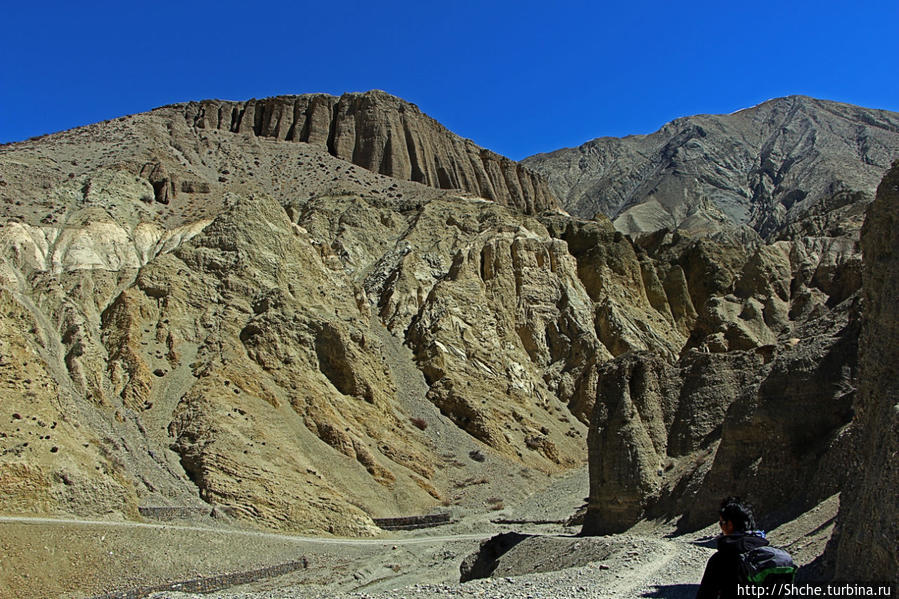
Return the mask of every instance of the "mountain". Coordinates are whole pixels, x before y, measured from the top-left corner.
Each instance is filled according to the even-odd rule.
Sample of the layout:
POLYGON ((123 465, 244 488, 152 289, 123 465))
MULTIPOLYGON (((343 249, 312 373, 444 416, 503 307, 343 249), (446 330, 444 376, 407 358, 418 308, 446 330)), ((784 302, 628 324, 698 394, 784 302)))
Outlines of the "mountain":
POLYGON ((203 102, 170 106, 0 148, 0 342, 5 393, 0 412, 0 511, 18 513, 116 514, 136 518, 140 507, 186 507, 263 526, 322 533, 371 534, 374 517, 416 514, 453 505, 482 507, 488 497, 512 500, 542 476, 584 463, 585 404, 574 388, 589 355, 605 351, 593 330, 592 302, 577 276, 575 260, 531 213, 553 205, 537 177, 513 162, 456 137, 408 104, 377 91, 334 98, 321 95, 243 103, 203 102), (278 109, 311 106, 307 122, 286 139, 267 130, 278 109), (350 159, 397 176, 421 178, 435 187, 358 168, 350 159), (322 109, 329 115, 320 139, 314 125, 322 109), (234 115, 234 120, 210 122, 211 112, 234 115), (438 188, 457 184, 475 191, 438 188))
POLYGON ((774 99, 728 115, 701 115, 676 119, 650 135, 595 139, 580 146, 528 157, 522 163, 548 178, 551 188, 568 212, 587 219, 600 212, 611 217, 619 230, 632 234, 666 228, 708 232, 747 226, 768 240, 793 238, 798 235, 835 235, 860 228, 864 206, 872 200, 875 188, 899 150, 899 114, 799 96, 774 99))
MULTIPOLYGON (((588 534, 624 530, 647 518, 676 518, 682 530, 705 526, 719 496, 741 488, 778 524, 850 485, 856 471, 880 459, 865 431, 874 430, 885 448, 893 437, 876 423, 885 407, 873 402, 890 374, 871 363, 871 337, 890 330, 876 282, 892 275, 863 262, 857 235, 875 165, 848 165, 829 180, 811 178, 836 164, 823 150, 785 167, 781 191, 798 179, 853 192, 796 201, 770 243, 728 221, 711 202, 704 209, 728 226, 667 229, 630 237, 602 214, 585 220, 559 209, 542 179, 528 169, 456 137, 410 104, 380 92, 342 96, 292 96, 240 103, 209 101, 181 104, 0 147, 0 512, 138 518, 150 508, 171 508, 269 529, 348 535, 377 534, 375 519, 445 509, 479 515, 525 497, 560 473, 589 464, 591 490, 583 527, 588 534), (874 374, 876 388, 861 380, 860 367, 874 374)), ((863 244, 867 261, 888 257, 889 203, 879 198, 863 244)), ((713 141, 712 124, 793 105, 798 116, 818 102, 792 98, 730 117, 694 117, 713 141)), ((869 473, 854 502, 867 507, 884 487, 869 473)), ((865 154, 879 161, 886 150, 870 132, 865 154)), ((749 144, 733 138, 733 161, 743 161, 749 144)), ((802 138, 813 147, 831 134, 807 132, 802 138)), ((847 508, 849 527, 861 517, 847 508)))

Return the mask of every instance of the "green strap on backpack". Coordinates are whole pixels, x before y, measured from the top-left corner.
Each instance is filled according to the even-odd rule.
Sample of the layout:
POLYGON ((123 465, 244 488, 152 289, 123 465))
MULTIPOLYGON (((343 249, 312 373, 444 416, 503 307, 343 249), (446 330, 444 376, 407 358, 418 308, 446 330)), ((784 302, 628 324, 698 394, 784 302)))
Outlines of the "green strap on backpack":
POLYGON ((743 582, 759 585, 774 581, 781 582, 793 582, 797 569, 790 554, 779 548, 768 546, 755 548, 740 555, 741 575, 743 582))

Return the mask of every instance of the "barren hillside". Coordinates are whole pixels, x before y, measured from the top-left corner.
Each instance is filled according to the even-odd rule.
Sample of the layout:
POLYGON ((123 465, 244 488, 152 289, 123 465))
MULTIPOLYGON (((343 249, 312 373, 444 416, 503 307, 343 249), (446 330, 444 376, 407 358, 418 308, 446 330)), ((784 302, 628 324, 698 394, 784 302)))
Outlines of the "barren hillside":
MULTIPOLYGON (((173 514, 215 529, 249 529, 358 538, 382 535, 377 518, 449 512, 458 535, 502 530, 492 517, 532 523, 564 520, 580 507, 586 534, 644 530, 639 545, 652 555, 625 591, 644 591, 670 567, 686 580, 685 560, 706 555, 686 541, 658 541, 659 531, 688 536, 708 525, 719 497, 739 491, 758 505, 769 528, 801 521, 879 459, 868 430, 888 446, 892 433, 876 428, 871 387, 862 386, 860 367, 884 374, 860 358, 859 336, 866 309, 862 296, 864 270, 858 236, 870 180, 891 151, 894 117, 886 112, 867 125, 886 134, 869 134, 864 168, 843 164, 840 177, 852 190, 833 205, 811 193, 773 221, 735 218, 778 240, 768 243, 750 229, 690 230, 679 221, 646 235, 625 236, 608 217, 574 218, 557 207, 541 176, 456 136, 409 104, 382 93, 294 96, 238 103, 214 101, 181 104, 0 147, 0 515, 140 521, 173 514)), ((868 255, 881 254, 883 224, 866 226, 868 255)), ((815 537, 810 563, 824 551, 819 528, 784 538, 815 537)), ((203 567, 256 568, 256 562, 230 558, 203 567)), ((810 177, 837 164, 822 158, 801 172, 810 177)), ((416 566, 379 562, 372 580, 392 579, 382 568, 416 566)), ((869 472, 859 502, 881 489, 869 472)), ((844 122, 868 111, 831 107, 844 122)), ((845 138, 840 127, 799 137, 845 138)), ((536 562, 559 548, 537 540, 536 562)), ((824 105, 800 98, 790 115, 824 105)), ((869 282, 865 302, 882 305, 869 282)), ((14 571, 17 588, 30 588, 14 571)), ((759 106, 738 117, 752 120, 759 106)))
POLYGON ((875 189, 899 150, 899 114, 800 96, 777 98, 728 115, 696 115, 671 121, 654 134, 595 139, 583 145, 528 157, 522 163, 545 176, 565 209, 584 218, 601 211, 612 219, 619 230, 629 233, 649 232, 664 228, 706 233, 746 226, 770 241, 808 235, 839 235, 860 228, 866 204, 873 200, 875 189))

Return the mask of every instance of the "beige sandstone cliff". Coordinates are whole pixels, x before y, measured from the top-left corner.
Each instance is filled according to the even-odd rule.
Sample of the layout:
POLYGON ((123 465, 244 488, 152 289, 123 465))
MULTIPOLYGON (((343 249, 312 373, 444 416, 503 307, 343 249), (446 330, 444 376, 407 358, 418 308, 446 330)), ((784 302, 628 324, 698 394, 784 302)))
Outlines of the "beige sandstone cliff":
POLYGON ((794 514, 842 485, 854 452, 851 407, 855 385, 860 259, 853 235, 813 230, 769 245, 749 231, 708 236, 662 230, 636 239, 621 234, 605 216, 584 220, 565 216, 526 169, 453 136, 409 104, 375 91, 336 98, 320 95, 235 103, 212 101, 172 106, 0 148, 0 342, 6 394, 0 408, 0 512, 136 517, 141 505, 191 506, 265 527, 321 533, 369 534, 373 518, 450 508, 485 510, 498 499, 522 498, 537 478, 585 463, 590 454, 592 489, 587 531, 622 529, 646 516, 684 516, 683 526, 701 525, 711 504, 734 477, 747 486, 778 480, 759 500, 769 513, 794 514))

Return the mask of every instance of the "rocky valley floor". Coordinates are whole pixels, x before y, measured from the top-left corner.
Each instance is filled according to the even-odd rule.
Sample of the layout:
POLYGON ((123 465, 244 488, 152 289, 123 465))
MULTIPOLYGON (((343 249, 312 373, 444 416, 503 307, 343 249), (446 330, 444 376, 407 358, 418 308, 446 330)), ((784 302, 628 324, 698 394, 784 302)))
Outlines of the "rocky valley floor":
MULTIPOLYGON (((497 524, 500 520, 533 521, 561 520, 572 514, 582 501, 587 482, 584 469, 559 479, 529 497, 499 512, 459 514, 460 519, 450 525, 408 532, 385 532, 381 537, 361 539, 303 537, 238 529, 208 520, 150 523, 4 518, 0 522, 0 586, 9 596, 22 598, 63 597, 74 599, 222 574, 248 571, 305 558, 308 566, 291 573, 207 594, 160 592, 152 597, 179 599, 281 599, 307 597, 381 598, 494 597, 693 597, 713 544, 714 525, 689 534, 675 535, 670 524, 643 522, 628 533, 598 537, 578 537, 579 528, 555 524, 497 524), (497 558, 488 577, 460 583, 460 564, 478 551, 481 541, 501 532, 518 532, 513 545, 497 558)), ((821 555, 831 532, 839 501, 835 496, 795 520, 783 524, 769 533, 773 542, 790 550, 801 565, 806 579, 815 579, 813 562, 821 555)))

